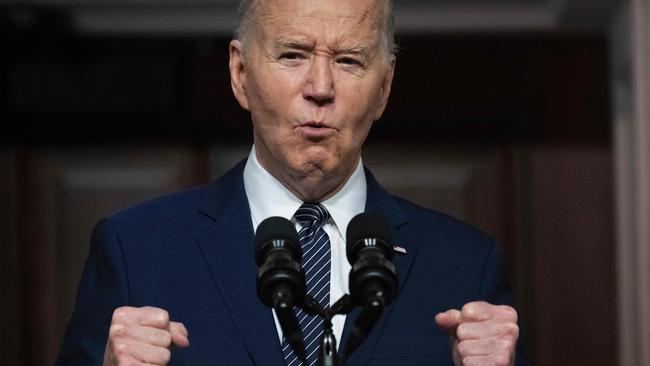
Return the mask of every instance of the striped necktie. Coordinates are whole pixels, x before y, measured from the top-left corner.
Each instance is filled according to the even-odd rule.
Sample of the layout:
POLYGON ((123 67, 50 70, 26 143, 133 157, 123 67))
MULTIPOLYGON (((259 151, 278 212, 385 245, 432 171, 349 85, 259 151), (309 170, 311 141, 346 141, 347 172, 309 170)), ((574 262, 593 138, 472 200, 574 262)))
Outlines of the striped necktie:
MULTIPOLYGON (((303 253, 302 260, 302 267, 306 276, 307 294, 311 296, 325 308, 329 308, 330 298, 330 266, 331 260, 330 239, 322 227, 329 217, 329 213, 321 203, 305 203, 297 211, 294 216, 301 228, 298 234, 303 253)), ((318 315, 308 315, 303 310, 295 307, 296 317, 299 322, 304 339, 305 349, 307 357, 307 364, 302 366, 311 366, 316 364, 320 351, 320 339, 323 333, 323 319, 318 315)), ((302 363, 284 337, 282 345, 286 366, 301 366, 302 363)))

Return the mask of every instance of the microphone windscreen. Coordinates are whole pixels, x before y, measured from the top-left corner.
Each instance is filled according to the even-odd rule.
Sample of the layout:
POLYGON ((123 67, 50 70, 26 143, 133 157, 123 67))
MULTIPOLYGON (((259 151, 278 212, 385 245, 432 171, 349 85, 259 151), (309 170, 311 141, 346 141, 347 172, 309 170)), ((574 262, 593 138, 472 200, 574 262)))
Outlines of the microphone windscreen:
POLYGON ((346 238, 346 252, 349 262, 353 263, 358 252, 364 247, 363 242, 364 239, 377 239, 378 245, 390 259, 392 252, 392 248, 389 248, 389 243, 392 242, 390 226, 382 216, 376 213, 361 213, 354 217, 348 224, 346 238))
POLYGON ((259 266, 264 261, 263 256, 273 247, 264 245, 276 240, 283 240, 285 247, 291 251, 294 256, 299 259, 302 256, 297 233, 294 224, 286 218, 275 216, 263 220, 256 229, 255 238, 255 252, 256 260, 259 266))

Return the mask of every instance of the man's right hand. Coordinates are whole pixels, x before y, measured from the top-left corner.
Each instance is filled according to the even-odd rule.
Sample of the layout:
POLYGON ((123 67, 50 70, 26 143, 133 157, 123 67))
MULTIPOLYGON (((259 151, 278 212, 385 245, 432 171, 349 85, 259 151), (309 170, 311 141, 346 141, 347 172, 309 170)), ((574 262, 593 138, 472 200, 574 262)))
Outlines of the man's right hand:
POLYGON ((103 366, 130 365, 167 365, 171 357, 171 353, 169 348, 172 344, 179 347, 189 347, 188 332, 182 323, 170 321, 168 312, 162 309, 151 307, 136 308, 132 307, 119 307, 113 313, 108 339, 105 350, 103 366))

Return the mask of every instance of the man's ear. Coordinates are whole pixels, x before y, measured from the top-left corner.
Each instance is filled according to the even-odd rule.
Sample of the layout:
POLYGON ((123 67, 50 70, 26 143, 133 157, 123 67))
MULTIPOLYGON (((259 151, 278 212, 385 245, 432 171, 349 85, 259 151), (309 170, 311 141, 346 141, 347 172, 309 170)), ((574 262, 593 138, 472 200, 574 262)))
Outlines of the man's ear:
POLYGON ((380 96, 380 100, 375 117, 375 120, 378 120, 382 115, 387 105, 391 90, 394 73, 396 58, 394 55, 390 55, 390 58, 387 62, 386 68, 381 84, 380 96))
POLYGON ((229 69, 231 80, 231 87, 235 97, 244 109, 249 110, 249 106, 247 98, 245 86, 246 76, 246 69, 243 57, 243 47, 241 41, 237 40, 231 40, 229 47, 229 69))

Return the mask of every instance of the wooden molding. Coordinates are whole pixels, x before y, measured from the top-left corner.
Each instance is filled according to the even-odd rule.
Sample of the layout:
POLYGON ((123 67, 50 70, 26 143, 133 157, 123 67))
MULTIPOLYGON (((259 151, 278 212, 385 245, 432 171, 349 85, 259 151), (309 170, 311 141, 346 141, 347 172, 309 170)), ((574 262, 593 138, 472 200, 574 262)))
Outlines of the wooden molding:
POLYGON ((619 8, 617 17, 610 33, 613 52, 612 69, 615 102, 614 131, 617 243, 619 350, 619 366, 650 366, 650 245, 650 168, 650 129, 648 125, 650 118, 650 79, 648 71, 650 64, 649 31, 650 9, 644 0, 632 0, 619 8))

